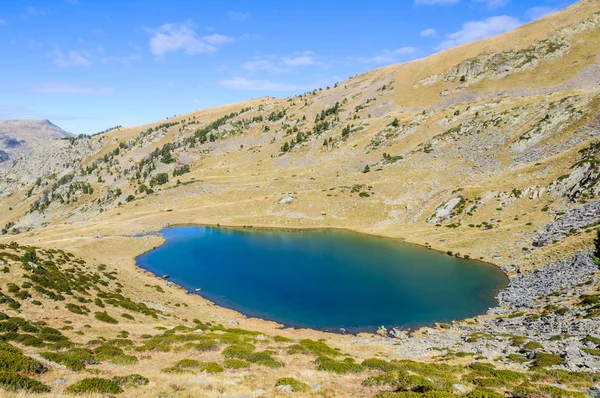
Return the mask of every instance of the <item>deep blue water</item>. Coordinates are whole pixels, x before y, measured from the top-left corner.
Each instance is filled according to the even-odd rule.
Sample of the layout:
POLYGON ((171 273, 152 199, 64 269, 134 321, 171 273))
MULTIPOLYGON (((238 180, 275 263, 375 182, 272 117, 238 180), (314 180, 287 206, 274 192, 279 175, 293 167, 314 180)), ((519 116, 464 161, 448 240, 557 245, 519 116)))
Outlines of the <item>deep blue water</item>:
POLYGON ((400 243, 393 240, 334 230, 297 231, 213 228, 192 226, 164 229, 165 244, 137 258, 139 266, 159 276, 169 274, 171 281, 190 290, 201 289, 199 294, 221 306, 236 310, 246 315, 275 321, 290 326, 336 331, 341 327, 351 331, 373 331, 378 325, 412 327, 470 317, 481 314, 494 305, 496 293, 507 285, 507 277, 493 265, 471 260, 460 259, 416 246, 400 243))

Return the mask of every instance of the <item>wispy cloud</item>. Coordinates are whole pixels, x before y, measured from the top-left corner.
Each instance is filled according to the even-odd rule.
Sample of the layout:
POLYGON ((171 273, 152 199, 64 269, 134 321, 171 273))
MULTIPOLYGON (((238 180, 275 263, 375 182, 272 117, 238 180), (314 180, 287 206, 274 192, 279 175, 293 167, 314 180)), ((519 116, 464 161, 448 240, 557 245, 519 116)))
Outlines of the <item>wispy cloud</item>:
POLYGON ((420 36, 429 38, 431 37, 435 37, 437 36, 437 32, 436 29, 430 28, 428 29, 426 29, 420 32, 420 36))
POLYGON ((362 63, 367 63, 379 65, 380 64, 389 64, 399 62, 401 57, 415 53, 419 49, 415 47, 408 47, 402 47, 395 50, 384 50, 381 54, 371 57, 359 57, 358 61, 362 63))
POLYGON ((317 62, 315 58, 315 54, 312 52, 305 52, 293 57, 286 58, 282 58, 282 64, 289 66, 309 66, 317 64, 317 62))
POLYGON ((191 55, 213 53, 218 50, 217 45, 224 44, 233 41, 233 39, 224 35, 216 34, 201 37, 195 32, 192 22, 186 21, 185 23, 165 24, 154 30, 149 31, 154 34, 150 41, 150 52, 160 58, 169 52, 182 51, 186 54, 191 55))
POLYGON ((474 41, 479 40, 498 34, 514 29, 523 23, 518 18, 504 15, 501 16, 493 16, 481 21, 471 21, 464 24, 462 29, 456 32, 448 34, 444 37, 447 38, 439 44, 435 49, 445 49, 474 41))
POLYGON ((275 74, 290 71, 290 69, 279 66, 275 60, 263 59, 256 59, 254 60, 248 61, 243 64, 243 68, 249 72, 253 72, 264 71, 275 74))
POLYGON ((79 66, 87 66, 91 65, 91 63, 89 55, 84 54, 74 51, 70 51, 66 53, 57 48, 52 52, 52 56, 54 59, 54 63, 58 66, 62 67, 79 66))
POLYGON ((509 3, 509 0, 472 0, 478 3, 483 3, 490 9, 495 9, 503 7, 509 3))
POLYGON ((274 82, 269 80, 256 80, 239 77, 219 81, 219 85, 230 89, 250 91, 296 91, 312 89, 317 86, 313 84, 303 85, 274 82))
POLYGON ((66 84, 50 84, 39 87, 32 88, 26 91, 30 93, 41 94, 60 94, 83 95, 105 94, 109 94, 115 91, 109 87, 95 87, 76 85, 70 84, 66 84))
POLYGON ((40 15, 44 15, 46 13, 44 10, 34 7, 30 7, 32 6, 28 7, 26 11, 27 15, 32 16, 40 15))
POLYGON ((317 58, 315 53, 311 51, 304 51, 306 52, 297 53, 287 57, 275 56, 271 56, 263 58, 258 58, 248 61, 243 64, 243 68, 248 71, 251 72, 265 71, 274 74, 289 72, 295 72, 295 68, 322 65, 322 63, 317 58))
POLYGON ((231 10, 228 14, 228 15, 231 20, 240 21, 244 21, 250 18, 251 14, 247 13, 238 12, 232 11, 231 10))
POLYGON ((234 39, 230 37, 220 34, 214 34, 207 36, 203 36, 202 39, 206 42, 213 45, 216 45, 229 43, 234 41, 234 39))
POLYGON ((455 4, 459 2, 461 0, 415 0, 414 3, 416 5, 425 5, 429 6, 436 5, 446 5, 455 4))
POLYGON ((558 9, 556 8, 539 6, 537 7, 533 7, 526 10, 525 15, 531 20, 537 20, 554 13, 558 11, 558 9))

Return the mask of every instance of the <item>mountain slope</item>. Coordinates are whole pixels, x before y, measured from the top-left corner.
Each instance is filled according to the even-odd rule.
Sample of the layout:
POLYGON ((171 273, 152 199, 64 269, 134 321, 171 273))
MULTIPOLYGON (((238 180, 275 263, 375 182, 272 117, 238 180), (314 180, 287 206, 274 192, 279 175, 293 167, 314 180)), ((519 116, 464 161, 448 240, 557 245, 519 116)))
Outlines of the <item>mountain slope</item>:
MULTIPOLYGON (((375 69, 329 87, 289 98, 262 98, 194 112, 143 126, 118 128, 97 136, 45 142, 0 173, 0 242, 34 245, 45 260, 56 262, 56 248, 75 253, 63 265, 80 273, 102 273, 108 285, 98 289, 123 296, 103 307, 92 299, 67 298, 75 312, 38 291, 20 302, 30 319, 66 320, 95 343, 66 331, 77 346, 96 349, 103 337, 107 342, 119 338, 113 326, 85 314, 92 311, 120 314, 119 301, 139 310, 132 320, 119 320, 119 327, 131 335, 130 355, 145 352, 140 364, 117 370, 151 375, 158 385, 148 388, 156 394, 211 396, 216 392, 238 395, 265 388, 274 394, 276 379, 290 375, 319 385, 331 396, 366 395, 396 388, 403 394, 435 390, 435 394, 465 394, 498 396, 576 396, 597 382, 600 318, 598 308, 600 276, 590 253, 600 217, 600 1, 584 0, 558 13, 499 36, 447 50, 421 60, 375 69), (401 239, 455 255, 492 262, 512 277, 509 287, 499 295, 499 306, 479 317, 408 334, 395 330, 393 337, 338 336, 312 331, 279 330, 276 325, 225 310, 136 268, 135 257, 163 242, 160 236, 141 234, 184 223, 297 228, 342 228, 401 239), (157 366, 192 356, 198 360, 223 363, 231 340, 269 350, 286 366, 259 367, 191 382, 186 373, 157 372, 157 366), (441 374, 424 365, 386 365, 373 360, 361 367, 329 361, 338 356, 317 344, 296 341, 304 338, 323 339, 359 362, 378 353, 381 359, 417 359, 438 362, 441 374), (193 337, 172 337, 177 333, 193 335, 195 327, 206 328, 219 347, 200 353, 178 344, 193 337), (178 349, 164 353, 143 343, 154 328, 170 328, 160 337, 178 349), (301 346, 286 347, 282 339, 249 337, 254 334, 216 325, 235 325, 269 335, 283 335, 301 346), (355 369, 338 377, 323 369, 355 369), (152 318, 139 303, 161 311, 152 318)), ((10 244, 2 258, 12 267, 1 281, 3 291, 32 272, 29 262, 19 263, 27 248, 10 244)), ((101 370, 113 375, 115 371, 103 366, 101 370)), ((322 394, 306 390, 305 396, 322 394)), ((6 309, 13 318, 20 313, 6 309)))
POLYGON ((16 160, 28 154, 39 144, 43 141, 60 139, 72 136, 48 120, 0 120, 0 163, 5 162, 10 159, 16 160))

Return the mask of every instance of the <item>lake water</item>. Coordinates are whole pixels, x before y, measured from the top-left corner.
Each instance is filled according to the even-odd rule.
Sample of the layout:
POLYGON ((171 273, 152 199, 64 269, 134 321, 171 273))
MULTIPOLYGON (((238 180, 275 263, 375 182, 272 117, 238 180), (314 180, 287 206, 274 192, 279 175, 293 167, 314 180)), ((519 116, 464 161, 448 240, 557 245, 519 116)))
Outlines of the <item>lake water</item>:
POLYGON ((350 331, 374 331, 379 325, 413 327, 479 315, 495 304, 495 295, 507 285, 507 278, 497 267, 483 262, 461 259, 416 246, 400 243, 393 240, 334 230, 285 231, 281 230, 234 229, 191 226, 164 229, 165 244, 136 258, 139 266, 159 276, 170 274, 169 280, 190 290, 201 289, 199 294, 221 306, 233 309, 248 316, 272 320, 288 326, 334 331, 344 328, 350 331))

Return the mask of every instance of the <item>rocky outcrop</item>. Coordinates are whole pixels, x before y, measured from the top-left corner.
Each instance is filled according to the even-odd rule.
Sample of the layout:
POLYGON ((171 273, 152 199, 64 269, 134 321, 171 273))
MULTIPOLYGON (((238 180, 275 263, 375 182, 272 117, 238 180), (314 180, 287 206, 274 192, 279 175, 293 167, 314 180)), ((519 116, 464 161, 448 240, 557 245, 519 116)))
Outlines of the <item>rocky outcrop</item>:
POLYGON ((572 231, 596 225, 600 223, 600 199, 594 202, 588 203, 568 210, 557 220, 549 224, 542 230, 538 234, 534 240, 533 247, 541 247, 557 241, 571 233, 572 231))
POLYGON ((546 265, 528 274, 519 274, 510 280, 509 286, 498 295, 499 307, 489 311, 493 313, 508 312, 521 307, 534 308, 547 304, 539 298, 546 297, 556 292, 567 291, 574 293, 575 286, 588 280, 594 273, 598 271, 598 267, 588 253, 577 253, 572 259, 560 260, 546 265))

